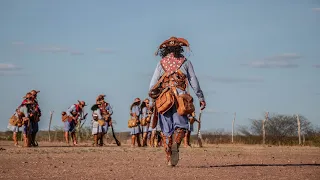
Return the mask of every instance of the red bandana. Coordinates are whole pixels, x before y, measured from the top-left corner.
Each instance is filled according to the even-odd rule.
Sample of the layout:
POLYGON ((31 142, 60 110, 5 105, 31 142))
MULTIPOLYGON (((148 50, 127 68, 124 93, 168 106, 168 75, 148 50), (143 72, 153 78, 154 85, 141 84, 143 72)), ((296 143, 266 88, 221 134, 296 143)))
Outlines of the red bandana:
POLYGON ((184 63, 185 59, 186 58, 175 58, 173 54, 172 53, 163 58, 160 62, 164 71, 170 73, 167 75, 170 75, 177 71, 181 66, 184 63))

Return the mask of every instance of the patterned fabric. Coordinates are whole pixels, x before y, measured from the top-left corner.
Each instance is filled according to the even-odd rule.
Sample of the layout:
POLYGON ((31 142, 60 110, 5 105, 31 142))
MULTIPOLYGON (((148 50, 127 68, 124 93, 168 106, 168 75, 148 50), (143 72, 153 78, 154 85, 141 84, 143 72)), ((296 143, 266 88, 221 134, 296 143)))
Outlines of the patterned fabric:
POLYGON ((175 58, 173 54, 174 53, 170 53, 170 54, 163 58, 160 62, 164 70, 164 71, 170 73, 167 75, 170 75, 177 71, 181 66, 184 62, 185 60, 184 56, 183 58, 175 58))

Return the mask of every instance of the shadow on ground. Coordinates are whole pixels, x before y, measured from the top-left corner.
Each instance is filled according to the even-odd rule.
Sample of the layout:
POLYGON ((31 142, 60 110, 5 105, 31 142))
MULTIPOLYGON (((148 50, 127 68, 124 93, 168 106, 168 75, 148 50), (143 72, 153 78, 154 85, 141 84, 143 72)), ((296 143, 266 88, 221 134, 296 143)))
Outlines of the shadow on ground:
POLYGON ((285 167, 285 166, 289 167, 293 167, 298 166, 296 167, 303 166, 320 166, 320 164, 232 164, 230 165, 216 165, 200 166, 188 166, 188 168, 213 168, 222 167, 220 168, 229 167, 265 167, 267 166, 276 167, 274 166, 279 167, 285 167))

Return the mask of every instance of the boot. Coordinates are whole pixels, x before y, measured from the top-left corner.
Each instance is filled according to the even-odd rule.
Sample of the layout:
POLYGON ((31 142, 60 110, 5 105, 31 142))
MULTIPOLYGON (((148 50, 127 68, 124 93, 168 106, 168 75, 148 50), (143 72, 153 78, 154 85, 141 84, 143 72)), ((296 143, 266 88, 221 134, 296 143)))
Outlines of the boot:
POLYGON ((94 142, 93 146, 96 147, 98 146, 98 137, 96 133, 94 136, 94 142))
POLYGON ((137 136, 133 135, 131 137, 131 147, 135 147, 135 141, 136 137, 137 136))
POLYGON ((31 145, 35 147, 39 146, 38 145, 35 139, 36 139, 36 133, 32 133, 31 136, 31 145))
POLYGON ((174 166, 178 164, 179 158, 179 147, 185 135, 185 129, 179 128, 177 129, 176 129, 174 137, 174 143, 173 143, 171 151, 172 151, 171 156, 171 165, 174 166))
POLYGON ((190 148, 191 147, 190 140, 191 134, 190 130, 187 135, 187 144, 190 148))
POLYGON ((136 134, 136 136, 138 147, 141 147, 141 143, 140 134, 136 134))
POLYGON ((69 132, 65 132, 65 139, 67 144, 69 145, 69 132))
POLYGON ((172 166, 172 159, 171 161, 172 153, 172 136, 163 136, 162 139, 164 145, 164 149, 166 154, 166 161, 167 165, 172 166))
POLYGON ((190 147, 190 131, 186 131, 185 136, 183 139, 184 141, 184 146, 185 148, 190 147))
POLYGON ((27 146, 30 147, 31 147, 32 137, 31 133, 28 132, 27 137, 27 146))

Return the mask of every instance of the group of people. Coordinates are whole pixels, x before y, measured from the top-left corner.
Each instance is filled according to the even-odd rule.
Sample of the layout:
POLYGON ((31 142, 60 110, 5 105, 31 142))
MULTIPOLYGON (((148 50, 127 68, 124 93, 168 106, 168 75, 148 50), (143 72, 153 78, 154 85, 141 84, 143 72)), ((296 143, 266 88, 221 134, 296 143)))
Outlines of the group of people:
POLYGON ((11 130, 13 133, 13 137, 14 145, 16 146, 20 146, 18 142, 17 135, 21 126, 22 130, 24 146, 25 147, 38 146, 38 144, 36 140, 36 135, 38 131, 38 124, 40 120, 41 114, 41 110, 38 103, 37 96, 37 94, 41 91, 34 90, 32 90, 26 94, 23 98, 23 100, 19 106, 16 109, 13 115, 10 117, 9 122, 7 128, 11 130))
MULTIPOLYGON (((179 148, 183 139, 185 139, 185 145, 190 147, 190 135, 193 128, 191 120, 195 118, 194 114, 195 110, 193 99, 188 90, 189 83, 200 102, 200 109, 204 110, 206 103, 203 92, 200 87, 199 82, 194 71, 192 63, 183 54, 185 46, 189 52, 190 48, 189 42, 183 38, 171 37, 160 44, 155 54, 161 56, 161 60, 157 65, 150 83, 148 96, 152 99, 150 101, 147 97, 142 103, 140 99, 136 98, 130 108, 130 118, 128 122, 128 127, 131 128, 131 144, 134 148, 136 140, 139 146, 154 146, 154 140, 158 131, 160 131, 162 143, 165 151, 168 166, 175 166, 179 160, 179 148)), ((35 139, 41 114, 37 101, 37 95, 39 91, 33 90, 24 97, 25 99, 17 109, 15 113, 11 118, 8 126, 14 133, 13 139, 16 145, 18 145, 16 134, 18 131, 19 127, 23 126, 23 130, 25 146, 37 146, 35 139)), ((107 132, 112 123, 111 115, 113 114, 110 104, 104 100, 105 95, 99 95, 96 100, 96 104, 91 107, 92 113, 92 134, 94 137, 94 146, 103 146, 103 137, 107 132)), ((65 138, 67 143, 69 143, 69 132, 75 146, 77 144, 75 132, 77 127, 81 124, 81 120, 87 117, 83 114, 83 109, 86 104, 84 101, 78 101, 78 103, 71 106, 64 112, 62 112, 62 121, 64 122, 65 138)))
MULTIPOLYGON (((136 147, 136 141, 139 148, 140 147, 147 147, 145 146, 154 147, 158 147, 163 146, 162 137, 163 139, 163 134, 160 127, 159 123, 152 129, 153 119, 153 113, 155 106, 150 104, 150 100, 147 98, 141 102, 140 98, 135 98, 133 102, 130 107, 130 114, 131 118, 128 123, 128 127, 131 128, 131 147, 136 147)), ((186 129, 186 135, 184 138, 184 147, 191 147, 190 140, 190 135, 193 130, 193 124, 195 116, 194 112, 188 115, 188 129, 186 129)))

